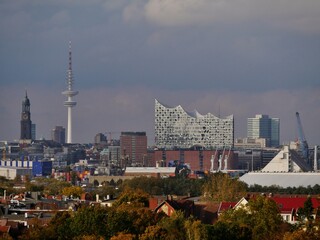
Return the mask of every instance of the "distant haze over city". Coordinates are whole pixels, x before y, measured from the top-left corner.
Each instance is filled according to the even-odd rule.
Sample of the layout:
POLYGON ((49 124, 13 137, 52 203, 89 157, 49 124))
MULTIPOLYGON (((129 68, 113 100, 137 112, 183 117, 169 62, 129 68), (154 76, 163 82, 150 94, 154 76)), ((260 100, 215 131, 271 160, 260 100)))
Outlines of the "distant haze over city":
POLYGON ((50 131, 56 126, 67 126, 67 109, 62 105, 67 98, 60 93, 66 89, 66 77, 68 66, 68 43, 72 41, 74 89, 80 92, 74 99, 78 104, 73 110, 73 142, 91 143, 96 133, 128 131, 146 131, 150 145, 154 142, 154 99, 172 107, 180 105, 187 111, 197 110, 202 114, 210 113, 223 117, 233 114, 235 119, 235 137, 246 137, 247 118, 260 114, 267 114, 271 117, 280 118, 280 143, 292 141, 298 137, 297 123, 295 113, 299 111, 306 138, 310 147, 320 142, 320 1, 306 0, 263 1, 259 0, 228 1, 202 0, 147 0, 131 1, 127 0, 61 1, 18 0, 0 2, 0 139, 12 141, 20 137, 21 104, 27 90, 31 105, 31 121, 36 124, 37 138, 51 139, 50 131))

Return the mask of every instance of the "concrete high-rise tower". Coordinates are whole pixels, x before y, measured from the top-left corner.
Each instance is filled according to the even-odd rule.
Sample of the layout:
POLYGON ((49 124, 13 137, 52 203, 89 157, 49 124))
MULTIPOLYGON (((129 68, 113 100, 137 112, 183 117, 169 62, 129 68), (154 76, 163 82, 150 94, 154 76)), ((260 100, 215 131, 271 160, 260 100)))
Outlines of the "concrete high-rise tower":
POLYGON ((72 97, 78 94, 79 92, 73 90, 73 82, 72 63, 71 40, 69 43, 69 65, 67 73, 67 90, 61 93, 69 98, 64 102, 64 107, 65 105, 68 109, 68 117, 67 136, 67 143, 72 143, 72 107, 76 106, 76 102, 72 100, 72 97))

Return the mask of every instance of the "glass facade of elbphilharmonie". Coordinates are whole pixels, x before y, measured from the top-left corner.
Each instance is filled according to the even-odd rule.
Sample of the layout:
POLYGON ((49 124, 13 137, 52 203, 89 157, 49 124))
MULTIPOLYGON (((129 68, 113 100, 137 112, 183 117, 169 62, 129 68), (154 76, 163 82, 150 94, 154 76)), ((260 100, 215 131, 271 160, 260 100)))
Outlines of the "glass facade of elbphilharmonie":
POLYGON ((175 107, 169 107, 162 104, 159 101, 155 100, 155 141, 156 147, 168 149, 177 148, 189 148, 195 146, 203 147, 208 149, 213 148, 233 147, 234 139, 234 121, 233 114, 225 118, 219 118, 210 113, 202 115, 196 111, 190 112, 186 112, 180 105, 175 107))

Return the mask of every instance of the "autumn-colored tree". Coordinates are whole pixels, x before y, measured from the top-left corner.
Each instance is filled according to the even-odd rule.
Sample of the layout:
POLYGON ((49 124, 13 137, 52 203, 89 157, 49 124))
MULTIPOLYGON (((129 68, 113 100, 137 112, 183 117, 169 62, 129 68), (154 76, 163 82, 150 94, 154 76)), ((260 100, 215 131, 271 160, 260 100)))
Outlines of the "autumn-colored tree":
POLYGON ((73 240, 103 240, 106 238, 100 237, 102 236, 90 235, 85 235, 83 236, 78 236, 73 238, 73 240))
POLYGON ((211 201, 219 203, 222 201, 238 201, 241 197, 245 196, 246 190, 246 184, 236 179, 232 179, 229 175, 219 172, 214 174, 209 175, 209 176, 206 182, 204 183, 203 188, 203 199, 209 201, 211 201))
POLYGON ((166 235, 166 239, 171 240, 185 240, 186 238, 186 233, 184 227, 185 220, 184 213, 180 211, 175 211, 171 216, 167 218, 164 218, 157 224, 161 227, 166 230, 167 234, 166 235))
POLYGON ((96 188, 92 193, 92 194, 94 197, 97 193, 100 197, 101 198, 109 196, 107 195, 111 195, 115 196, 118 192, 115 188, 107 185, 103 185, 103 186, 96 188))
POLYGON ((55 236, 54 232, 51 231, 52 229, 45 226, 43 226, 43 225, 39 219, 35 218, 31 220, 30 224, 30 228, 26 229, 23 234, 18 238, 22 240, 27 240, 31 239, 36 240, 41 240, 45 239, 48 240, 52 240, 56 239, 55 236))
POLYGON ((244 230, 246 234, 249 234, 246 239, 275 239, 283 234, 281 227, 284 223, 282 218, 279 213, 279 210, 276 204, 273 200, 263 196, 258 196, 257 198, 251 199, 247 205, 234 210, 233 209, 225 212, 219 218, 219 222, 230 224, 235 224, 244 230))
POLYGON ((82 188, 78 186, 71 186, 67 187, 64 187, 62 190, 62 194, 68 197, 79 198, 83 192, 84 192, 82 188))
POLYGON ((201 189, 205 179, 194 179, 178 177, 173 177, 161 179, 162 178, 148 177, 136 177, 129 180, 125 180, 123 184, 126 188, 127 187, 134 189, 141 189, 151 195, 173 195, 171 194, 178 195, 189 195, 196 196, 201 195, 201 189))
POLYGON ((106 227, 107 237, 111 237, 116 235, 121 232, 124 232, 136 235, 143 234, 148 227, 154 225, 161 219, 160 215, 148 209, 144 208, 133 207, 130 205, 126 205, 124 204, 117 207, 113 207, 109 209, 106 227))
POLYGON ((167 234, 167 230, 158 225, 152 225, 151 227, 150 225, 140 237, 139 240, 166 240, 167 234))
POLYGON ((286 232, 284 235, 283 240, 311 240, 320 239, 320 234, 312 231, 307 231, 302 229, 298 229, 292 232, 286 232))
POLYGON ((68 212, 57 212, 51 220, 47 228, 52 230, 50 231, 59 239, 69 239, 72 237, 72 233, 70 231, 70 223, 72 219, 71 218, 71 214, 68 212))
POLYGON ((26 191, 33 192, 42 192, 44 190, 44 186, 42 185, 35 184, 30 182, 29 182, 25 183, 25 185, 26 191))
POLYGON ((202 222, 201 221, 190 218, 184 221, 184 227, 186 234, 186 239, 189 240, 197 240, 208 239, 208 236, 204 225, 200 223, 202 222))
POLYGON ((62 193, 62 189, 66 187, 70 187, 71 185, 71 184, 65 181, 59 180, 52 178, 35 178, 36 182, 32 184, 36 185, 44 187, 43 188, 43 192, 44 194, 53 195, 61 194, 62 193))
POLYGON ((22 183, 22 180, 21 175, 19 175, 17 174, 14 179, 14 183, 18 184, 22 183))
POLYGON ((134 189, 129 188, 125 188, 121 194, 114 203, 113 206, 117 207, 124 204, 126 205, 130 204, 132 206, 143 207, 147 207, 149 203, 149 194, 148 194, 140 189, 132 190, 134 189))
POLYGON ((115 236, 113 236, 109 239, 112 240, 132 240, 136 239, 136 236, 133 234, 122 232, 119 233, 115 236))
POLYGON ((9 233, 3 233, 1 236, 1 240, 12 240, 15 239, 11 237, 9 233))

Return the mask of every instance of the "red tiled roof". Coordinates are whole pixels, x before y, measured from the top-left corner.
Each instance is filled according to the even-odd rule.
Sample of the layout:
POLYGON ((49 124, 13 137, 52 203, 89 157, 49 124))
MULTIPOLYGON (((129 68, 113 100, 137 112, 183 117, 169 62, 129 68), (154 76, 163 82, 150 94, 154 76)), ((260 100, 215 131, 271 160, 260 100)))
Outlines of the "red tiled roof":
POLYGON ((235 202, 221 202, 219 207, 218 212, 220 212, 228 210, 234 207, 237 203, 235 202))
POLYGON ((0 226, 0 232, 3 233, 8 233, 10 229, 10 226, 0 226))
MULTIPOLYGON (((271 199, 275 201, 277 204, 281 212, 289 212, 293 209, 296 209, 304 207, 304 204, 307 199, 307 197, 271 197, 271 199)), ((312 197, 311 199, 314 210, 320 206, 320 199, 312 197)))

